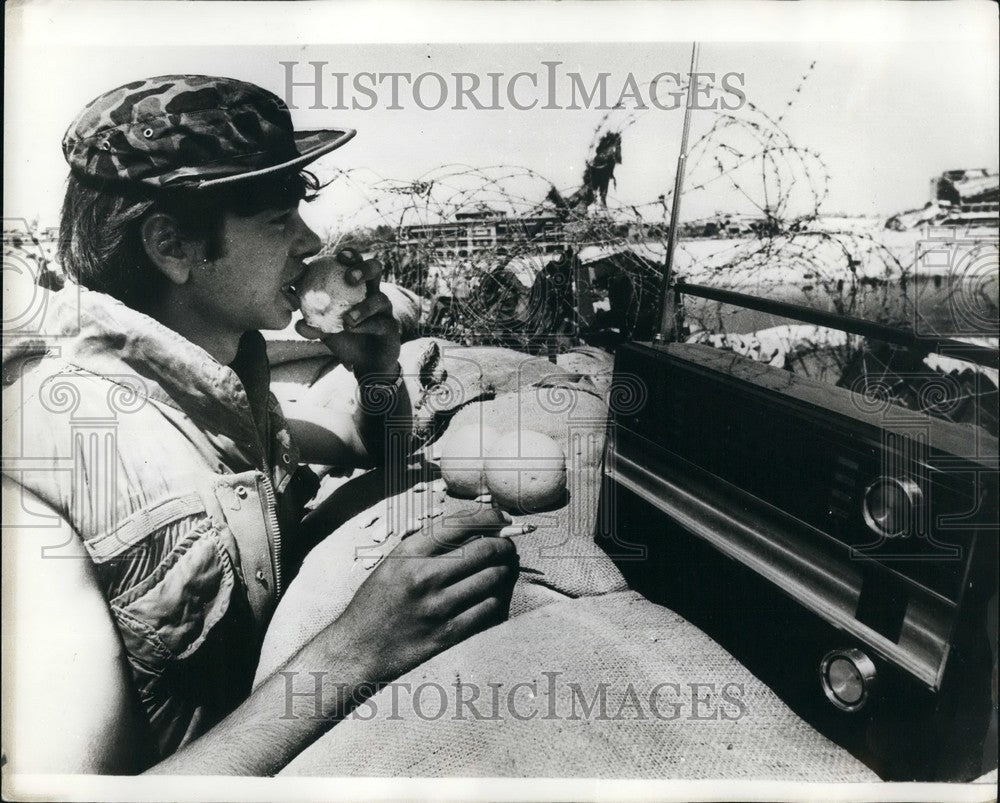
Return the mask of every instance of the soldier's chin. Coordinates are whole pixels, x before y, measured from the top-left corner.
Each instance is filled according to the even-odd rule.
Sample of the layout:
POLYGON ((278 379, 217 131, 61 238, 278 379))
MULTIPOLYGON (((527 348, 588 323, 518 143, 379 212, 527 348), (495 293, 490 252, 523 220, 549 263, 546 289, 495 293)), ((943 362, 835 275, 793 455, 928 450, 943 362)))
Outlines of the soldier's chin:
POLYGON ((293 310, 283 304, 281 305, 275 305, 274 309, 267 314, 266 321, 262 321, 257 328, 263 330, 281 330, 287 328, 292 322, 294 315, 293 310))

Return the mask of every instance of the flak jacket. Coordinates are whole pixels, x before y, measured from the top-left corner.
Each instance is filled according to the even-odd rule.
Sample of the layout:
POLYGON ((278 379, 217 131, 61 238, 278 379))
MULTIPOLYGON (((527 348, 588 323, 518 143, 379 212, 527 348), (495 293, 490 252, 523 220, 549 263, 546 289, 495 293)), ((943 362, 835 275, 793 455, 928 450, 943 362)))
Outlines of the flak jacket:
MULTIPOLYGON (((148 723, 147 764, 169 755, 219 721, 249 693, 263 633, 288 577, 283 557, 304 503, 316 490, 316 476, 300 466, 277 401, 269 391, 269 370, 262 337, 256 331, 244 335, 233 366, 224 366, 180 335, 106 295, 70 285, 48 298, 44 334, 7 341, 4 352, 4 474, 69 523, 91 559, 127 657, 137 703, 148 723)), ((36 533, 44 557, 62 557, 52 530, 41 526, 36 533)))

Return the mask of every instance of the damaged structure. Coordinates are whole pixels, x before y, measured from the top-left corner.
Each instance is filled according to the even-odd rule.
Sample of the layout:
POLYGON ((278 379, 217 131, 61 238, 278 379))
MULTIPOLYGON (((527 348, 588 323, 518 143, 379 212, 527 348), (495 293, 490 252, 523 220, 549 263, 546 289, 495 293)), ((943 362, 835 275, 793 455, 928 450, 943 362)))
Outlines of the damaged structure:
POLYGON ((924 224, 980 226, 1000 227, 1000 173, 983 168, 949 170, 931 180, 931 198, 922 209, 905 211, 889 218, 886 222, 886 228, 902 231, 924 224))

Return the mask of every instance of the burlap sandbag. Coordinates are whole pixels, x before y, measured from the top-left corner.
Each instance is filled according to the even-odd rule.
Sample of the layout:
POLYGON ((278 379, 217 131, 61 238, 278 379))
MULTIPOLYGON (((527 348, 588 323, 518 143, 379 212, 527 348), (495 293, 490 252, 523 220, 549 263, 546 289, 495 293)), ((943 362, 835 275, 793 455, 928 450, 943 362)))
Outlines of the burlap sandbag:
MULTIPOLYGON (((512 598, 511 615, 517 615, 541 605, 566 598, 624 590, 627 584, 613 563, 593 542, 606 414, 604 402, 592 393, 575 389, 572 380, 559 375, 563 385, 531 386, 486 401, 467 404, 453 417, 448 431, 475 420, 488 420, 502 430, 518 428, 543 432, 559 442, 567 456, 568 498, 558 509, 513 517, 515 524, 534 523, 536 531, 513 538, 521 560, 522 573, 512 598)), ((420 456, 397 488, 386 488, 385 473, 375 472, 346 482, 328 502, 353 505, 357 512, 312 550, 282 598, 266 634, 257 673, 257 683, 268 676, 317 633, 341 614, 355 593, 374 568, 399 543, 407 523, 438 509, 443 513, 429 522, 446 533, 456 511, 469 503, 448 496, 433 464, 419 461, 420 456), (423 491, 413 490, 416 483, 423 483, 423 491)))
MULTIPOLYGON (((425 337, 413 340, 403 344, 399 361, 412 407, 414 435, 423 443, 437 436, 442 426, 455 411, 475 401, 489 398, 539 382, 573 378, 566 369, 550 362, 545 358, 497 347, 466 347, 438 338, 425 337)), ((312 376, 309 388, 300 392, 297 398, 313 406, 352 412, 357 404, 357 383, 352 372, 346 366, 338 365, 317 378, 312 376)))
POLYGON ((596 347, 586 346, 579 346, 557 356, 557 365, 565 369, 572 374, 578 374, 587 378, 599 392, 606 396, 612 384, 614 358, 612 354, 596 347))
MULTIPOLYGON (((489 362, 449 361, 464 389, 483 389, 476 402, 464 399, 448 430, 479 420, 506 428, 536 429, 557 439, 567 453, 570 497, 560 509, 514 520, 533 522, 537 531, 515 538, 524 570, 515 589, 510 620, 430 660, 378 695, 298 757, 284 772, 305 775, 426 775, 729 778, 751 777, 825 781, 876 780, 871 772, 806 725, 724 650, 680 617, 629 592, 613 563, 592 543, 606 411, 595 377, 608 369, 600 355, 582 355, 568 371, 554 371, 542 361, 532 364, 529 385, 493 398, 500 377, 517 361, 497 352, 489 362), (516 718, 531 711, 530 687, 520 686, 512 711, 505 696, 516 684, 534 682, 538 713, 531 719, 516 718), (480 720, 465 705, 456 717, 457 696, 467 700, 478 688, 480 720), (418 712, 403 683, 430 690, 418 712), (449 710, 438 716, 439 687, 446 693, 449 710), (549 685, 553 680, 555 716, 550 718, 549 685), (500 689, 496 717, 490 695, 500 689), (605 683, 603 715, 599 698, 601 683, 605 683), (579 376, 590 362, 593 376, 579 376)), ((279 606, 267 634, 258 673, 258 682, 281 666, 301 645, 341 613, 374 566, 398 543, 398 526, 413 516, 453 505, 438 479, 416 494, 411 484, 434 477, 427 462, 416 464, 399 489, 387 489, 377 472, 345 485, 343 499, 388 496, 363 508, 311 553, 279 606)), ((447 432, 429 451, 446 443, 447 432)))
MULTIPOLYGON (((682 617, 630 591, 549 604, 480 634, 431 659, 381 691, 293 760, 281 775, 402 776, 513 776, 765 779, 826 782, 878 781, 872 771, 807 725, 733 657, 682 617)), ((309 691, 311 678, 292 678, 294 691, 309 691)))

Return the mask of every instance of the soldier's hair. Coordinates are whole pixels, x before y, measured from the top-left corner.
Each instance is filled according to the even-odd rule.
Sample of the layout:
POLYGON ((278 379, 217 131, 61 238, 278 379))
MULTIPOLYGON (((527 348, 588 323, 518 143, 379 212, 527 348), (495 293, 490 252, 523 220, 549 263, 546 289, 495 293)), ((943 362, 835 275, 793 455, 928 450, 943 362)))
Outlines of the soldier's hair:
POLYGON ((164 294, 170 282, 149 260, 142 242, 141 227, 147 216, 159 212, 169 214, 176 220, 184 236, 205 243, 207 258, 213 259, 223 256, 222 223, 225 212, 247 217, 268 209, 294 207, 301 200, 311 201, 322 186, 312 173, 304 171, 262 179, 242 181, 214 190, 153 189, 143 186, 96 180, 71 174, 62 206, 59 240, 59 259, 67 275, 84 287, 106 293, 141 311, 148 311, 164 294))

